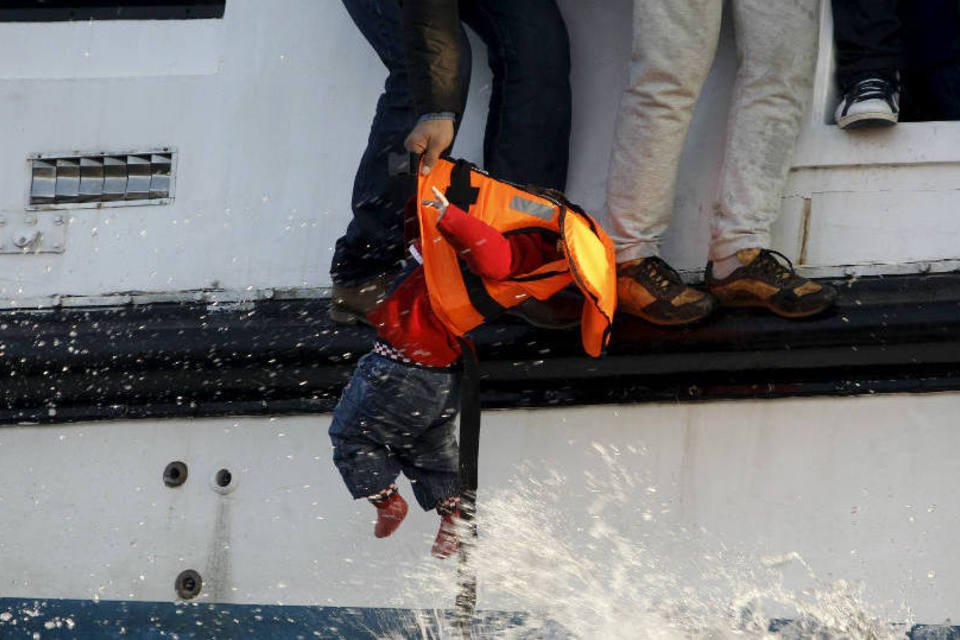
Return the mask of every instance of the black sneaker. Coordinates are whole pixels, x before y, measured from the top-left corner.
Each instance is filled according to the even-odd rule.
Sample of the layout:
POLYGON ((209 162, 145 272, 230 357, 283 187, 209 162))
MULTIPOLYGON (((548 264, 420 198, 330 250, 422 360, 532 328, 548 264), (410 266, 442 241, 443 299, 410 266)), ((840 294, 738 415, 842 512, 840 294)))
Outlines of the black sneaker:
POLYGON ((713 276, 713 262, 708 262, 706 272, 706 284, 722 307, 763 307, 782 317, 791 318, 801 318, 815 315, 832 306, 838 297, 837 289, 829 285, 816 282, 798 275, 789 259, 776 251, 755 248, 738 251, 737 256, 743 266, 736 269, 727 278, 718 279, 713 276), (785 266, 778 257, 785 261, 785 266))
POLYGON ((668 326, 687 325, 705 318, 715 310, 716 303, 712 296, 686 285, 677 272, 659 257, 654 256, 622 263, 617 266, 617 309, 657 325, 668 326))
POLYGON ((847 89, 835 112, 836 123, 841 129, 865 127, 888 126, 898 123, 899 112, 899 91, 895 84, 883 78, 876 77, 860 80, 847 89))
POLYGON ((352 325, 358 322, 369 324, 366 316, 384 299, 389 288, 397 274, 392 273, 382 275, 370 281, 351 287, 342 286, 335 284, 333 286, 328 314, 333 321, 340 324, 352 325))

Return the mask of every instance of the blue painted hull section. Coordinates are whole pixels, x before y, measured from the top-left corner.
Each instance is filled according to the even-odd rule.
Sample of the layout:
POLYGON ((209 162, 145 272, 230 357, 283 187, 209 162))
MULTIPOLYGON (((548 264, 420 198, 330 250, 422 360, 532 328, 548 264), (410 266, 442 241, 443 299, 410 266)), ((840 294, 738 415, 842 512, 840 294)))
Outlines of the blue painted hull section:
MULTIPOLYGON (((180 604, 153 602, 69 600, 27 600, 0 598, 0 639, 83 640, 177 639, 182 640, 327 640, 431 639, 453 637, 453 613, 449 611, 421 611, 405 609, 266 605, 209 604, 180 604)), ((475 623, 474 638, 495 637, 505 629, 523 627, 524 615, 518 613, 480 612, 475 623)), ((938 625, 915 625, 903 634, 908 640, 960 640, 960 626, 938 625)), ((518 635, 533 640, 573 640, 571 636, 557 625, 518 635)), ((794 624, 787 620, 772 620, 770 631, 785 630, 794 624)))
MULTIPOLYGON (((0 639, 33 638, 37 632, 43 640, 128 640, 132 639, 237 640, 394 639, 451 637, 453 615, 451 611, 418 611, 406 609, 222 604, 180 604, 153 602, 66 600, 0 599, 0 639)), ((481 611, 476 622, 476 637, 489 637, 499 630, 523 626, 523 615, 481 611)), ((558 627, 551 630, 539 629, 534 637, 561 640, 571 637, 558 627)))

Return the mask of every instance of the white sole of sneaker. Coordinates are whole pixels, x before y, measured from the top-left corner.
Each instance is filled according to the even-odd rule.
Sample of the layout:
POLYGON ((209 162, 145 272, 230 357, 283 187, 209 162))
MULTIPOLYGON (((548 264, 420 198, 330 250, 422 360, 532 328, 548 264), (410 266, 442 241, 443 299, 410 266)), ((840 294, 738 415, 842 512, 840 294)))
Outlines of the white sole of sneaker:
POLYGON ((863 113, 851 114, 837 119, 837 125, 840 129, 857 128, 888 127, 897 124, 898 120, 898 114, 890 112, 865 112, 863 113))

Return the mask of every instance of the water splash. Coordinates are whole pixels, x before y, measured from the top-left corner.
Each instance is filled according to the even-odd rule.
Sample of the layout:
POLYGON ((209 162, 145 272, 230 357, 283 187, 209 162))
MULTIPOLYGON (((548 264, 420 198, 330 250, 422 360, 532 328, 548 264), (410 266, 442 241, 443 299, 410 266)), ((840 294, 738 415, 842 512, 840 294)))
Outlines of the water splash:
MULTIPOLYGON (((717 640, 729 638, 816 638, 820 640, 889 640, 905 638, 910 624, 892 625, 881 620, 866 603, 863 586, 840 580, 825 583, 799 555, 791 552, 759 558, 731 548, 705 531, 682 528, 669 515, 671 505, 659 496, 642 469, 641 450, 621 451, 594 443, 592 452, 602 460, 601 471, 571 478, 558 471, 529 466, 519 470, 509 489, 481 498, 477 522, 481 536, 471 554, 471 565, 479 580, 479 604, 482 609, 521 612, 513 616, 481 616, 472 637, 510 640, 532 638, 631 640, 717 640), (594 496, 588 510, 589 526, 579 514, 567 514, 568 495, 585 487, 594 496)), ((460 637, 442 611, 455 587, 449 571, 435 566, 410 570, 410 592, 433 597, 438 611, 420 613, 422 620, 399 636, 437 640, 460 637)), ((899 622, 909 623, 907 611, 899 622)))

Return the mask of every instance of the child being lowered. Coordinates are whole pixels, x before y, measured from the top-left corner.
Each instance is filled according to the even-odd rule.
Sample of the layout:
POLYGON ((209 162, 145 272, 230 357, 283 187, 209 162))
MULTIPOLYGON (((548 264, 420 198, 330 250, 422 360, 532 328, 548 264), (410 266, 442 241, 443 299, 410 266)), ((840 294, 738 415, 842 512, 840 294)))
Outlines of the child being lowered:
POLYGON ((416 201, 421 241, 410 250, 419 263, 399 278, 392 292, 368 317, 378 333, 373 351, 362 357, 335 410, 329 432, 334 448, 334 461, 354 499, 368 499, 378 511, 374 534, 377 538, 391 535, 405 518, 409 507, 394 482, 401 471, 410 481, 417 501, 424 510, 436 509, 442 519, 431 553, 445 559, 460 548, 455 523, 460 514, 460 491, 454 417, 458 414, 461 349, 473 347, 462 338, 467 332, 530 297, 544 301, 574 282, 586 298, 581 316, 583 345, 588 354, 598 358, 607 342, 616 301, 615 264, 612 243, 589 215, 564 200, 559 194, 527 190, 495 180, 466 163, 440 160, 428 176, 420 176, 416 201))

